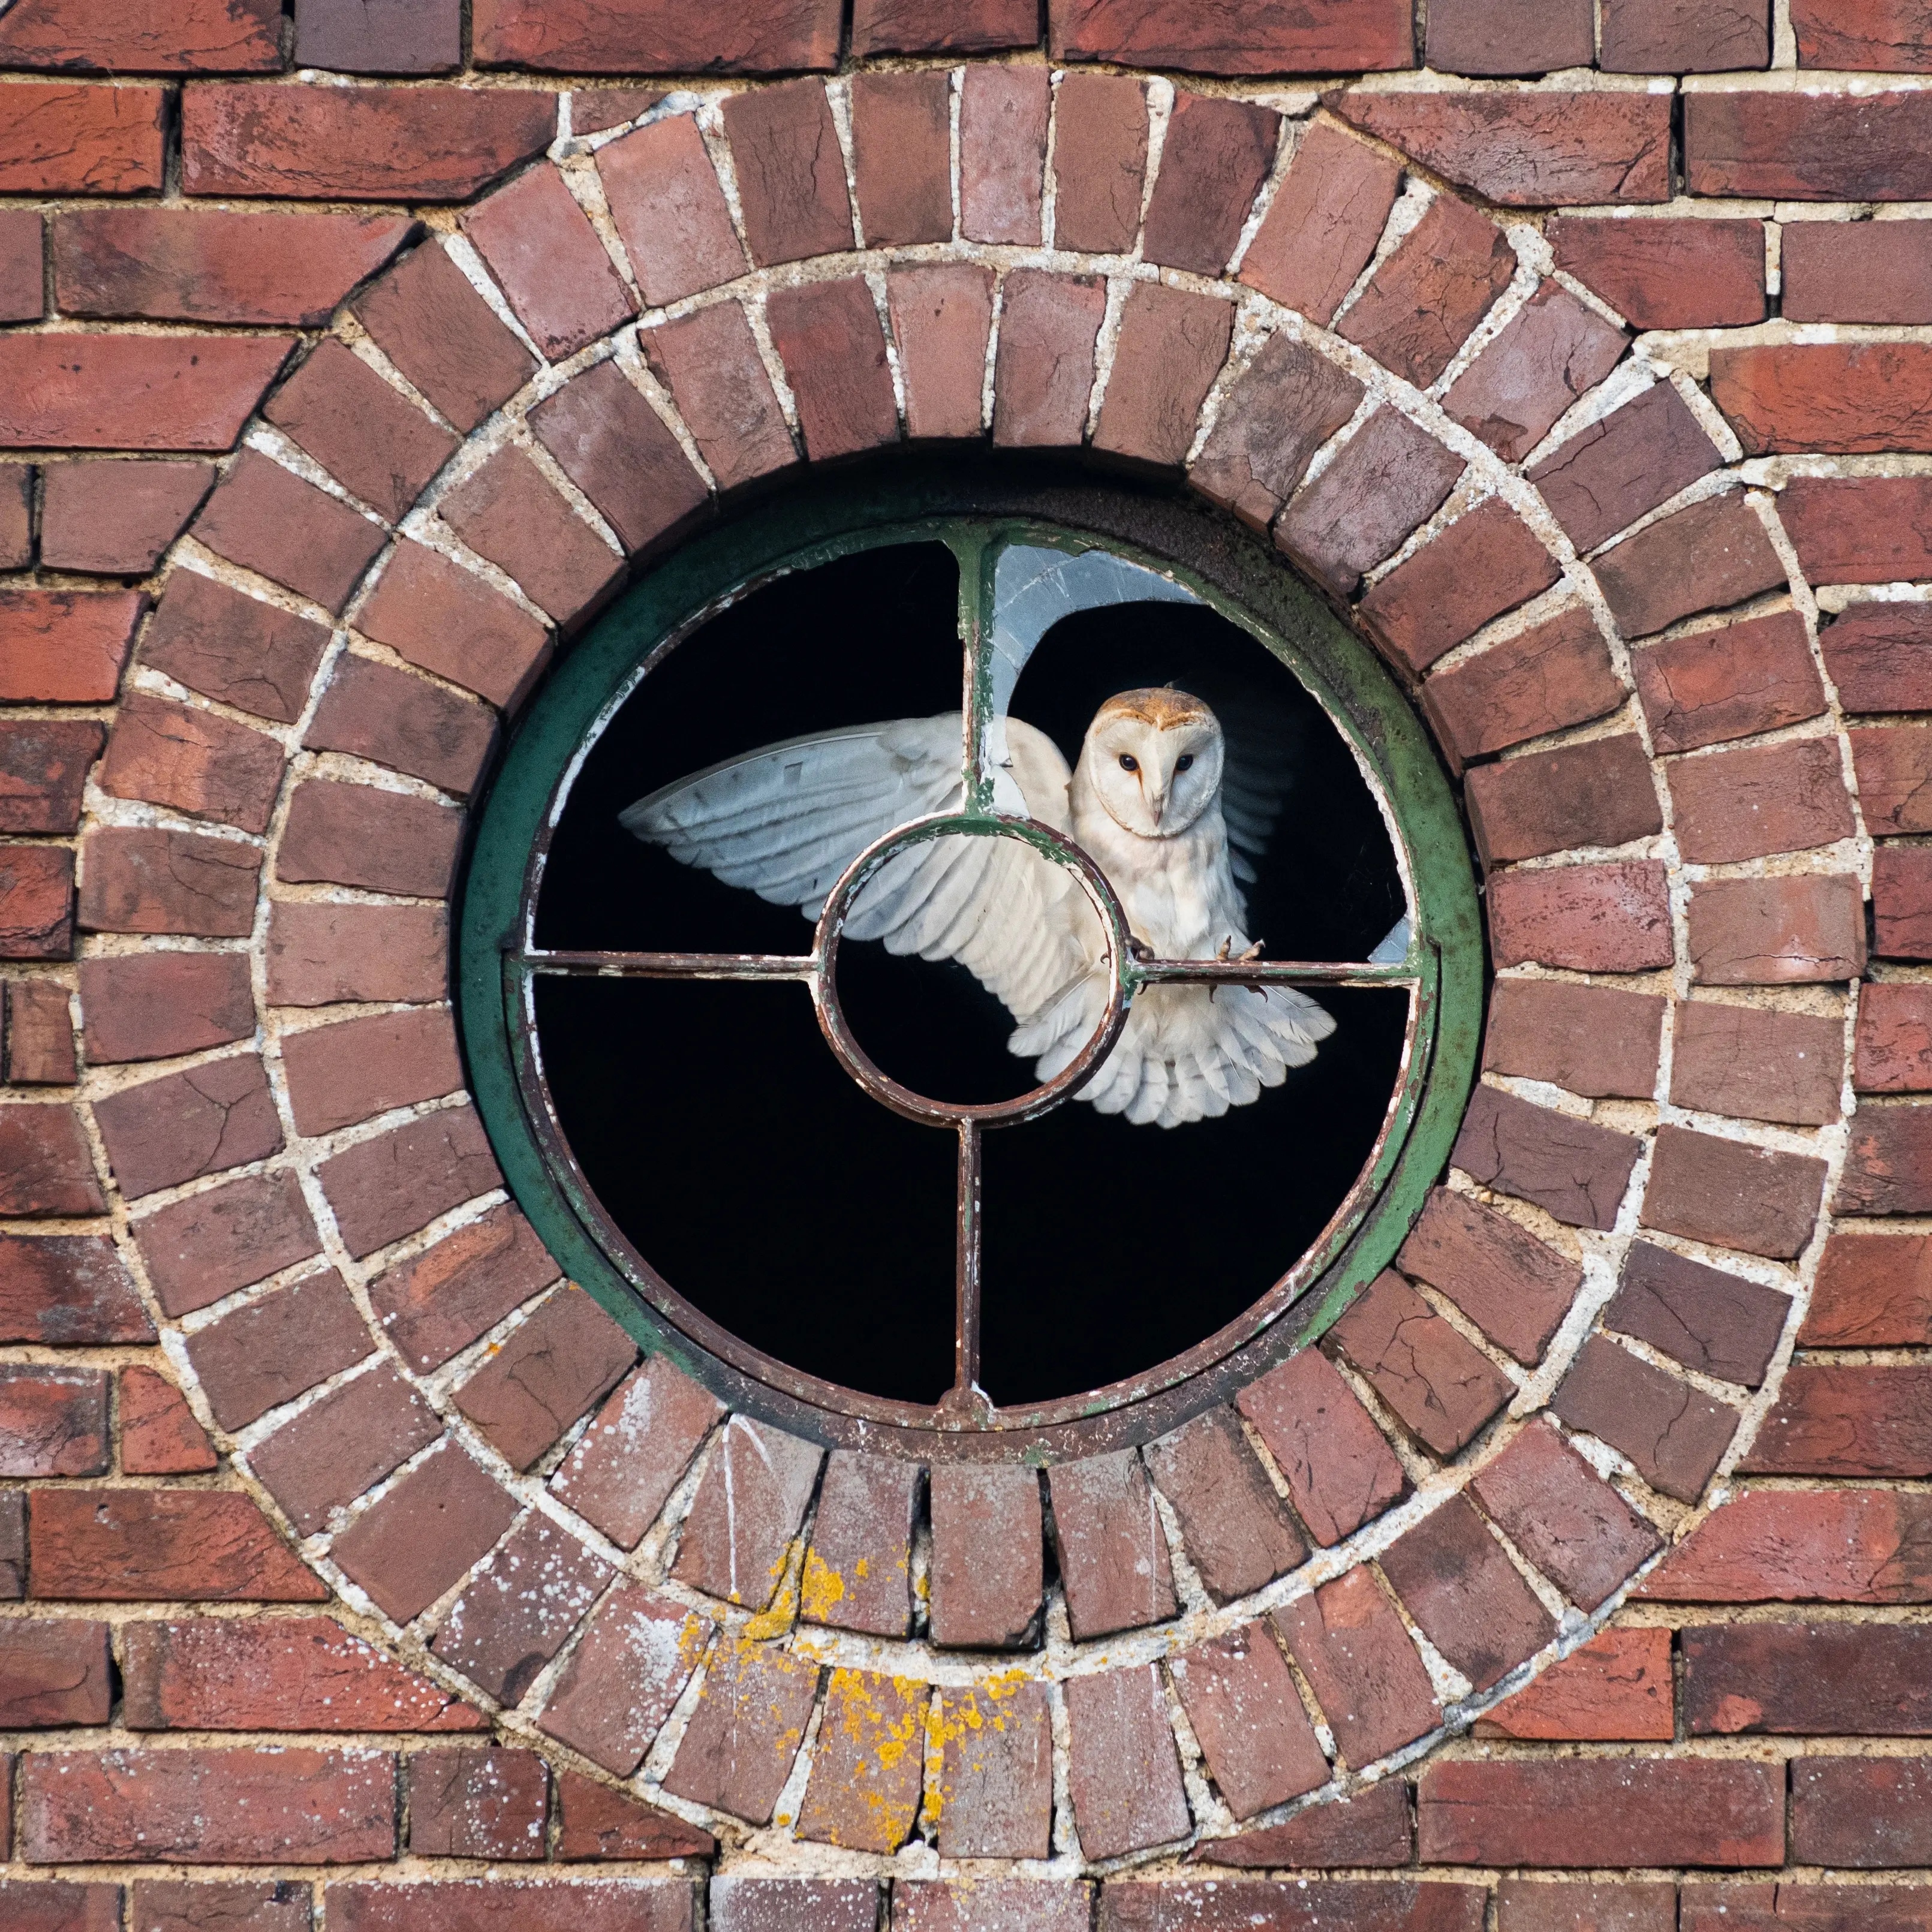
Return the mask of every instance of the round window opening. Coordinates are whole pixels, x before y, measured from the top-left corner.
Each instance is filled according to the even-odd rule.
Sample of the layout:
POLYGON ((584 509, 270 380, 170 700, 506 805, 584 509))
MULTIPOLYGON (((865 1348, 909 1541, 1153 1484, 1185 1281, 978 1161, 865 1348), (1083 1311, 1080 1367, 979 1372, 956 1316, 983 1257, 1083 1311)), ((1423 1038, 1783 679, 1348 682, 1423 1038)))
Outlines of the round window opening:
POLYGON ((1312 1339, 1391 1257, 1447 1154, 1472 1075, 1482 966, 1467 850, 1450 790, 1411 710, 1376 661, 1263 545, 1209 512, 1167 497, 956 465, 826 486, 716 529, 651 570, 569 653, 524 720, 483 809, 462 915, 464 1018, 473 1083, 512 1190, 561 1264, 649 1345, 663 1347, 734 1402, 824 1439, 931 1456, 1081 1454, 1160 1434, 1312 1339))

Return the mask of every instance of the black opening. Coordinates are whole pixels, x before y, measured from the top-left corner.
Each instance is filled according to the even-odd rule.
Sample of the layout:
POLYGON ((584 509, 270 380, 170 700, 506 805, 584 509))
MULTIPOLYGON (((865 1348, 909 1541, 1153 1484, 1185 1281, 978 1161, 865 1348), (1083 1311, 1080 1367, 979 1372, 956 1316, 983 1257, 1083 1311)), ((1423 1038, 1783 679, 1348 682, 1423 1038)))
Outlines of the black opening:
MULTIPOLYGON (((930 1402, 952 1380, 956 1138, 949 1130, 906 1122, 868 1098, 836 1064, 797 986, 541 980, 537 1020, 545 1070, 565 1133, 607 1213, 672 1287, 742 1340, 803 1371, 877 1395, 930 1402)), ((1357 1177, 1382 1124, 1398 1076, 1407 1004, 1402 992, 1359 990, 1318 994, 1340 1024, 1312 1063, 1251 1106, 1171 1130, 1132 1126, 1075 1101, 1041 1121, 989 1132, 986 1148, 984 1384, 998 1403, 1042 1401, 1130 1376, 1201 1341, 1258 1299, 1309 1246, 1357 1177)), ((931 544, 878 548, 773 581, 710 620, 646 676, 586 759, 555 834, 538 912, 543 946, 802 953, 812 938, 806 918, 675 862, 622 830, 618 813, 659 785, 772 741, 854 724, 957 710, 962 680, 953 559, 931 544)), ((1402 914, 1401 884, 1381 814, 1338 730, 1292 675, 1256 640, 1210 610, 1166 604, 1117 606, 1070 616, 1047 634, 1020 681, 1012 710, 1054 737, 1071 764, 1098 704, 1122 688, 1174 682, 1213 704, 1231 741, 1275 779, 1280 815, 1249 895, 1250 926, 1275 957, 1364 958, 1402 914)), ((1031 1067, 1005 1050, 1012 1018, 962 966, 894 958, 874 943, 842 948, 839 988, 856 1034, 882 1067, 917 1090, 953 1102, 1002 1097, 1032 1085, 1031 1067)))

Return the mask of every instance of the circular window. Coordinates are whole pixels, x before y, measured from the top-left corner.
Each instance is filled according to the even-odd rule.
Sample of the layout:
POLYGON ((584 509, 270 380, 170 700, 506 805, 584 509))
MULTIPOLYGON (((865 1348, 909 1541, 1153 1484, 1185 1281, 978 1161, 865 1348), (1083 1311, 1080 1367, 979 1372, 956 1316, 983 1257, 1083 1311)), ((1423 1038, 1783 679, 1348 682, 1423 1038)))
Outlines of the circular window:
POLYGON ((1447 1154, 1473 1072, 1482 970, 1472 878, 1453 799, 1416 718, 1382 668, 1263 544, 1208 511, 1168 497, 957 462, 812 490, 694 541, 639 580, 562 662, 521 724, 482 812, 461 916, 463 1016, 473 1085, 512 1191, 562 1264, 632 1329, 738 1404, 821 1439, 932 1456, 1058 1455, 1151 1438, 1312 1339, 1391 1257, 1447 1154))

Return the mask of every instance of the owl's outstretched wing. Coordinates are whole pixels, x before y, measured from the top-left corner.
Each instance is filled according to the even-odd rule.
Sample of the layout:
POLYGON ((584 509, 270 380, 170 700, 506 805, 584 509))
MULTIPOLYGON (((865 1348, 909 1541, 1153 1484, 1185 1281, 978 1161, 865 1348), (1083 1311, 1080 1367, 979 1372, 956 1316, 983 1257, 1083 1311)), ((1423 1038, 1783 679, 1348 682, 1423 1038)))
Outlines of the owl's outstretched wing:
MULTIPOLYGON (((894 828, 916 818, 956 809, 962 801, 962 721, 957 712, 858 727, 768 746, 684 778, 638 802, 620 816, 626 829, 680 860, 816 920, 833 884, 860 853, 894 828)), ((1012 838, 952 836, 910 848, 891 858, 859 894, 844 931, 849 938, 880 940, 890 952, 962 962, 1024 1023, 1090 973, 1102 950, 1100 924, 1071 874, 1012 838)), ((1069 768, 1050 739, 1020 720, 1008 718, 1004 764, 996 777, 995 806, 1067 830, 1069 768)))

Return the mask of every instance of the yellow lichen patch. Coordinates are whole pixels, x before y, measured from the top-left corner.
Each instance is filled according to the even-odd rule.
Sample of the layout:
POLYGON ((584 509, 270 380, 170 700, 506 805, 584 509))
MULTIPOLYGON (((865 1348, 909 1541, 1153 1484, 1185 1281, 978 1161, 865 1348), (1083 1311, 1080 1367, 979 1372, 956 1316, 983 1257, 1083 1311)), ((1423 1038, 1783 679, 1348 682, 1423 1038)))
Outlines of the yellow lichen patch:
POLYGON ((927 1687, 913 1681, 842 1667, 832 1672, 800 1828, 803 1836, 851 1849, 890 1853, 905 1842, 918 1811, 923 1779, 923 1738, 927 1687))
MULTIPOLYGON (((803 1615, 811 1622, 827 1622, 832 1612, 848 1593, 844 1576, 820 1558, 815 1550, 808 1550, 804 1564, 802 1591, 803 1615)), ((862 1576, 865 1564, 862 1558, 857 1569, 862 1576)))

